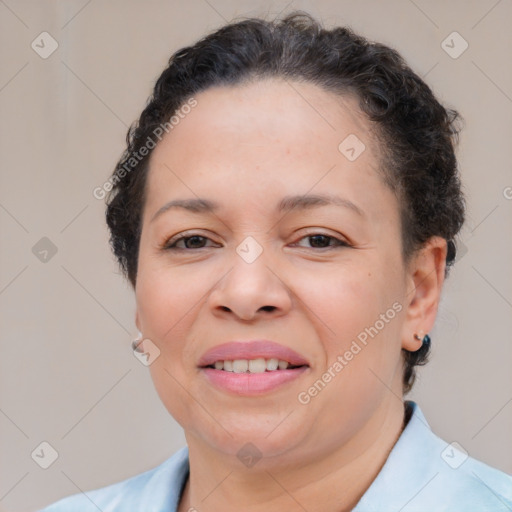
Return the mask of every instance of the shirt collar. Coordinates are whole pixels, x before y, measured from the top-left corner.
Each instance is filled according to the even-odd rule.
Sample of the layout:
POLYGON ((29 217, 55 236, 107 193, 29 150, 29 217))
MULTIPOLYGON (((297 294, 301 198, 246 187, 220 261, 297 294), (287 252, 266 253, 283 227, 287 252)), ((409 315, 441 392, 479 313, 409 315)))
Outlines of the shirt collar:
POLYGON ((438 459, 432 456, 436 451, 442 452, 439 445, 440 441, 433 433, 419 406, 413 401, 405 401, 404 405, 410 418, 406 426, 392 449, 379 473, 353 510, 353 512, 374 512, 407 510, 407 504, 415 499, 439 473, 439 466, 434 462, 438 459))
POLYGON ((152 476, 140 499, 140 503, 144 504, 145 512, 161 512, 165 511, 172 512, 176 511, 185 485, 188 479, 189 473, 189 454, 188 447, 184 447, 174 454, 171 458, 164 462, 152 476))
MULTIPOLYGON (((406 416, 410 418, 396 443, 393 447, 379 473, 353 510, 353 512, 374 512, 415 510, 414 500, 442 470, 437 462, 438 457, 433 457, 433 453, 440 452, 445 444, 433 433, 425 417, 417 404, 412 401, 404 401, 406 416)), ((149 507, 146 512, 159 512, 163 510, 176 511, 184 487, 189 475, 188 447, 184 447, 161 466, 160 470, 154 474, 145 490, 141 502, 155 504, 155 508, 149 507)))

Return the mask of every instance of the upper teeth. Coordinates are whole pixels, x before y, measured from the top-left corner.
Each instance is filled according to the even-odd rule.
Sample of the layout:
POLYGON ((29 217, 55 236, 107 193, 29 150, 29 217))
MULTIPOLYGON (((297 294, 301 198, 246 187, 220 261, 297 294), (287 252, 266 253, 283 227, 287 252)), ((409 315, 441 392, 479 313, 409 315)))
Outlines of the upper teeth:
POLYGON ((245 359, 217 361, 214 364, 215 369, 238 373, 262 373, 266 371, 273 371, 278 369, 287 369, 290 364, 286 361, 273 358, 270 359, 258 358, 249 360, 245 359))

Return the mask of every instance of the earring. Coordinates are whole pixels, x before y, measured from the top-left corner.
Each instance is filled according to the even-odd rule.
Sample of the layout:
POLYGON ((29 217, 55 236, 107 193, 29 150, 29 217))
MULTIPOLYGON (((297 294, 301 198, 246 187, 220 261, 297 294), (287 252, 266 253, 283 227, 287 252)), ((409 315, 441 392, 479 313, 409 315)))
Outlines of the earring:
POLYGON ((139 335, 137 339, 133 340, 131 344, 133 352, 134 351, 138 351, 136 352, 142 353, 144 352, 142 348, 142 343, 143 339, 142 334, 139 330, 139 335))
POLYGON ((420 335, 416 334, 415 332, 414 337, 414 338, 420 341, 422 341, 422 346, 430 346, 431 340, 430 336, 427 334, 426 333, 423 337, 423 331, 420 331, 420 335))

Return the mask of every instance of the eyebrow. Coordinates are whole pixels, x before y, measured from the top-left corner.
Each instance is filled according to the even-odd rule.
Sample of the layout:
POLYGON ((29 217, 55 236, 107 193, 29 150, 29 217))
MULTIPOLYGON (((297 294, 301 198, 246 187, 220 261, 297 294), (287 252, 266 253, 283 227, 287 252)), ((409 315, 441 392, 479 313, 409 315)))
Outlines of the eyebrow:
MULTIPOLYGON (((286 196, 278 203, 277 210, 278 213, 287 213, 293 210, 300 210, 332 205, 350 209, 365 219, 366 214, 360 207, 348 199, 337 196, 326 194, 311 194, 309 195, 302 195, 286 196)), ((214 213, 220 209, 220 205, 213 201, 203 198, 192 198, 190 199, 177 199, 169 201, 158 210, 153 216, 150 222, 152 222, 158 217, 169 210, 174 209, 183 209, 195 213, 214 213)))

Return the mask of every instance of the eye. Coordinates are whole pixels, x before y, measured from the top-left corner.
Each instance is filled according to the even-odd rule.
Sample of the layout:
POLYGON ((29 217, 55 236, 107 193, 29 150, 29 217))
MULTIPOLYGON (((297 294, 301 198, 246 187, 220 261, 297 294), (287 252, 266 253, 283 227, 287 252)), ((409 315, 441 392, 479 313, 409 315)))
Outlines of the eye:
MULTIPOLYGON (((184 250, 201 249, 209 247, 205 245, 208 241, 213 242, 210 238, 197 234, 186 233, 173 237, 164 243, 162 248, 165 250, 184 250)), ((310 246, 309 248, 318 249, 333 249, 339 247, 350 247, 350 244, 334 236, 320 233, 313 233, 303 237, 294 245, 299 245, 299 242, 305 240, 309 240, 310 246)))
POLYGON ((350 247, 350 244, 336 237, 329 235, 320 233, 308 234, 299 240, 308 240, 311 245, 311 248, 318 249, 333 249, 337 247, 350 247))
POLYGON ((201 235, 197 234, 188 234, 187 232, 188 237, 184 234, 173 237, 167 241, 163 244, 163 249, 168 250, 178 250, 197 249, 201 249, 207 247, 203 244, 207 241, 211 241, 210 239, 201 235), (183 242, 181 246, 177 245, 182 242, 183 242))

